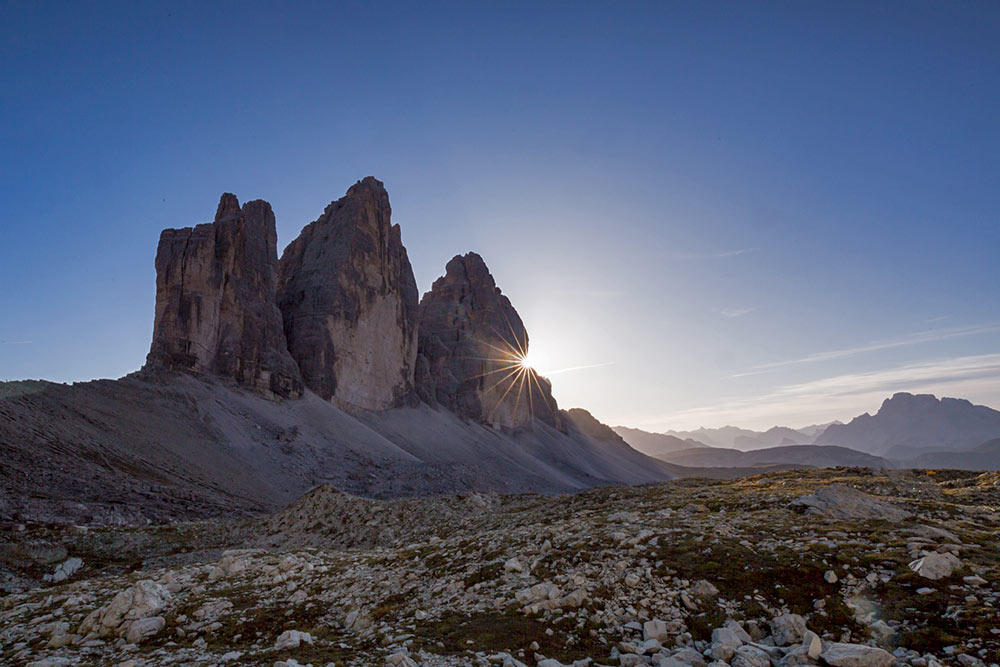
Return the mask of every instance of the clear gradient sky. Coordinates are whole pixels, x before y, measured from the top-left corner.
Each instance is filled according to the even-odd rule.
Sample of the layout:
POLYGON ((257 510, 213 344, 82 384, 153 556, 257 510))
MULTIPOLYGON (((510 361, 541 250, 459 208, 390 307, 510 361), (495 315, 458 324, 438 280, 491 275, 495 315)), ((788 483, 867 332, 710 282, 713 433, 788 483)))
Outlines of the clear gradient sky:
POLYGON ((45 378, 62 382, 120 376, 141 367, 149 345, 154 307, 154 253, 160 229, 210 221, 221 192, 272 202, 281 248, 356 180, 371 174, 385 181, 422 292, 455 253, 481 253, 528 326, 535 364, 550 377, 562 407, 584 406, 605 422, 657 430, 706 426, 798 426, 873 411, 892 391, 930 391, 1000 407, 1000 4, 973 0, 966 2, 414 3, 0 2, 0 379, 45 378))

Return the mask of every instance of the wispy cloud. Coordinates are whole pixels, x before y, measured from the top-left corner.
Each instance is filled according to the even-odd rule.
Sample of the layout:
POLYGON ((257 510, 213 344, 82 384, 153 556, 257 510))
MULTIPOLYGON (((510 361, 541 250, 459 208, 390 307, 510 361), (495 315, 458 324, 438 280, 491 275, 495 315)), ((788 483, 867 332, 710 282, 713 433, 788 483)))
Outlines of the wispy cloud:
POLYGON ((693 252, 675 253, 671 256, 676 260, 686 260, 684 261, 694 260, 717 259, 735 257, 752 252, 752 248, 746 248, 742 249, 738 249, 709 252, 693 252))
POLYGON ((546 376, 581 370, 604 367, 615 365, 616 362, 604 362, 602 363, 592 364, 569 367, 552 370, 538 371, 541 375, 546 376))
POLYGON ((784 385, 762 395, 725 400, 717 404, 685 410, 644 420, 644 424, 653 425, 662 430, 672 428, 681 429, 732 424, 758 428, 777 424, 794 425, 825 422, 835 419, 848 419, 860 413, 876 410, 884 399, 896 392, 903 391, 965 398, 1000 408, 1000 354, 981 355, 928 360, 877 371, 837 375, 803 383, 784 385))
POLYGON ((0 341, 0 344, 11 345, 23 345, 32 344, 34 341, 26 340, 21 341, 0 341))
POLYGON ((713 312, 721 315, 727 318, 738 318, 748 314, 757 310, 757 307, 746 307, 744 308, 713 308, 713 312))
POLYGON ((987 324, 916 332, 893 338, 879 340, 852 347, 817 353, 798 358, 754 366, 746 372, 735 374, 729 377, 741 377, 758 374, 785 367, 796 365, 842 359, 865 353, 946 340, 961 337, 992 333, 1000 331, 1000 323, 987 324))
POLYGON ((597 297, 615 297, 624 295, 626 292, 622 290, 610 289, 604 289, 598 290, 584 290, 582 293, 588 296, 597 297))

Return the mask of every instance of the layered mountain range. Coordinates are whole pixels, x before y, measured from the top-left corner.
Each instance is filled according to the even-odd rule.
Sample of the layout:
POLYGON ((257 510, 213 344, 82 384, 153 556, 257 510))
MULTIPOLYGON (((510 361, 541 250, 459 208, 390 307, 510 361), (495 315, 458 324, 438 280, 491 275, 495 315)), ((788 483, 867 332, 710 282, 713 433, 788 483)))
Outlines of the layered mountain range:
POLYGON ((977 406, 966 400, 900 392, 885 400, 874 414, 865 413, 844 424, 840 421, 798 429, 777 426, 762 432, 728 426, 712 429, 655 433, 619 426, 614 430, 641 452, 682 466, 745 467, 781 464, 818 467, 849 466, 924 468, 1000 469, 1000 412, 985 406, 977 406))
POLYGON ((235 195, 223 194, 211 223, 162 231, 156 254, 156 300, 152 345, 142 370, 121 380, 59 385, 39 381, 0 384, 1 518, 127 522, 206 516, 272 509, 325 482, 357 494, 392 496, 475 490, 560 492, 613 483, 641 483, 672 478, 679 468, 637 452, 609 429, 594 437, 593 419, 586 411, 561 412, 547 381, 523 363, 530 342, 525 326, 478 253, 455 256, 422 299, 383 184, 371 176, 356 183, 301 231, 278 258, 274 212, 261 199, 240 205, 235 195))

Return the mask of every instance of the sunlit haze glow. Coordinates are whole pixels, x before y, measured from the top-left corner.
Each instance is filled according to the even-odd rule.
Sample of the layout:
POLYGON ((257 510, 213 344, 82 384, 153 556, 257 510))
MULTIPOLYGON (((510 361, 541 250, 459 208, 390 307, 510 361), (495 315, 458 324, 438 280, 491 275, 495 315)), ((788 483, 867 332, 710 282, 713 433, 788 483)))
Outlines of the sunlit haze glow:
POLYGON ((0 379, 39 378, 66 381, 122 376, 140 367, 150 346, 155 290, 154 254, 160 229, 209 221, 223 191, 273 204, 281 249, 358 179, 371 174, 384 181, 421 291, 427 291, 453 255, 479 252, 527 326, 531 346, 505 372, 548 376, 560 407, 584 407, 604 422, 660 430, 731 424, 754 428, 824 422, 874 410, 894 391, 933 392, 1000 408, 1000 76, 1000 4, 994 3, 389 3, 287 3, 280 13, 252 3, 6 3, 0 29, 0 195, 4 208, 0 252, 0 379))

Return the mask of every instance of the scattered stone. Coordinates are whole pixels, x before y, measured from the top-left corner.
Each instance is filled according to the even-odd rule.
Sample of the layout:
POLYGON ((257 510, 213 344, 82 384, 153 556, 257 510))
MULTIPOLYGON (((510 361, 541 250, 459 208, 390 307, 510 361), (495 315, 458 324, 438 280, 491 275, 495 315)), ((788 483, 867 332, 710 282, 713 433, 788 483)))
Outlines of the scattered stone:
POLYGON ((733 657, 730 663, 733 667, 770 667, 771 663, 771 659, 767 652, 755 646, 745 645, 736 649, 733 657))
POLYGON ((154 636, 160 632, 164 627, 166 623, 165 619, 161 616, 152 616, 154 617, 141 618, 134 621, 130 624, 126 636, 129 643, 138 644, 144 640, 154 636))
POLYGON ((297 630, 287 630, 280 634, 276 640, 274 646, 274 650, 280 650, 299 647, 302 642, 310 645, 314 643, 312 636, 306 632, 301 632, 297 630))
POLYGON ((504 563, 504 569, 508 572, 519 573, 523 573, 523 568, 519 560, 515 557, 516 558, 511 558, 504 563))
POLYGON ((773 618, 770 624, 774 643, 778 646, 784 646, 800 642, 803 638, 806 630, 806 623, 802 616, 795 614, 786 614, 773 618))
POLYGON ((805 649, 807 657, 811 660, 817 660, 822 652, 822 643, 818 635, 810 630, 806 630, 803 635, 802 646, 805 649))
POLYGON ((895 658, 888 652, 880 648, 857 644, 839 643, 830 643, 820 655, 820 659, 832 667, 891 667, 895 662, 895 658))
MULTIPOLYGON (((148 580, 142 580, 115 596, 108 605, 91 613, 82 623, 79 630, 80 635, 86 636, 92 633, 100 637, 115 635, 125 638, 134 622, 154 616, 166 608, 171 595, 161 584, 148 580)), ((143 625, 148 631, 149 625, 143 625)))
POLYGON ((960 569, 963 565, 962 561, 957 557, 951 553, 931 553, 910 563, 909 568, 917 573, 918 575, 928 579, 935 580, 941 579, 952 575, 956 570, 960 569))
POLYGON ((78 557, 72 557, 58 565, 53 573, 49 575, 45 575, 44 580, 56 583, 64 581, 77 572, 83 565, 82 559, 78 557))

